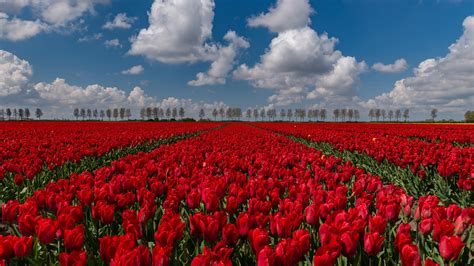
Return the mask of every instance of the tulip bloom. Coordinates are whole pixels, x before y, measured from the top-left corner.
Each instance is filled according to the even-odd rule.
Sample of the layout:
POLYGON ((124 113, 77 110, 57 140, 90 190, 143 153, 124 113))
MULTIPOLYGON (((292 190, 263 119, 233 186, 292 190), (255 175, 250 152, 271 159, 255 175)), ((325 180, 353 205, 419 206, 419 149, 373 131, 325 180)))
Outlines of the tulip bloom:
POLYGON ((366 233, 364 236, 364 251, 373 256, 375 256, 380 252, 384 239, 384 237, 380 235, 379 234, 378 232, 375 232, 371 233, 366 233))
POLYGON ((439 246, 439 250, 441 255, 445 260, 449 261, 453 261, 457 260, 458 257, 464 247, 464 244, 461 239, 457 236, 448 237, 446 236, 442 236, 441 239, 439 246))

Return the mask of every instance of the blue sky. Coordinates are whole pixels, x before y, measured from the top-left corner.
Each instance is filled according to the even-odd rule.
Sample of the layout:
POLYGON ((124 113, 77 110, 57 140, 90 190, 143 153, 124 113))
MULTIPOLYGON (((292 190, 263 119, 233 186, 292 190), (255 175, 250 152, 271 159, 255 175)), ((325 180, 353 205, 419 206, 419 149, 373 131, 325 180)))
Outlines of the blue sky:
MULTIPOLYGON (((0 94, 0 105, 34 105, 52 108, 51 115, 66 113, 75 106, 131 105, 134 109, 149 105, 171 106, 176 105, 192 106, 189 113, 200 107, 233 106, 259 108, 323 108, 349 107, 364 110, 371 108, 410 108, 416 117, 425 118, 430 108, 440 108, 440 117, 461 118, 464 111, 474 105, 474 80, 465 77, 474 73, 473 42, 474 1, 325 1, 287 0, 232 1, 228 0, 180 0, 197 10, 180 11, 171 9, 175 0, 157 1, 156 24, 150 25, 149 15, 154 1, 106 0, 93 0, 88 6, 77 8, 66 0, 43 0, 41 4, 18 4, 9 0, 0 0, 0 44, 0 50, 14 56, 0 62, 0 88, 8 86, 18 88, 0 94), (199 16, 203 4, 211 4, 210 10, 195 21, 201 22, 203 27, 212 26, 211 34, 202 33, 203 41, 190 40, 191 53, 181 53, 186 59, 176 59, 177 49, 165 54, 163 50, 169 49, 167 38, 175 32, 141 40, 141 30, 166 28, 170 24, 178 31, 195 32, 195 29, 176 28, 180 18, 174 12, 185 19, 199 16), (221 65, 218 78, 211 75, 213 81, 197 86, 188 85, 198 72, 207 73, 212 63, 222 59, 231 69, 222 73, 225 64, 221 65), (435 66, 430 66, 430 79, 413 73, 420 63, 430 59, 435 59, 435 66), (112 22, 119 13, 124 13, 129 20, 126 27, 104 28, 105 23, 112 22), (72 12, 66 17, 54 14, 49 8, 57 2, 67 2, 72 7, 54 12, 72 12), (406 78, 404 94, 387 95, 394 90, 396 82, 406 78), (34 22, 40 28, 37 32, 26 32, 28 25, 23 28, 21 22, 34 22), (121 73, 134 66, 140 66, 144 70, 134 75, 121 73), (459 66, 454 66, 449 62, 450 57, 467 59, 459 66), (447 48, 462 41, 463 50, 452 51, 447 48), (333 46, 313 58, 314 53, 319 54, 319 44, 333 46), (77 100, 55 95, 61 93, 79 95, 77 100), (272 40, 288 45, 283 48, 270 47, 272 40), (118 39, 120 45, 107 47, 104 42, 118 39), (130 99, 129 93, 137 86, 137 99, 130 99), (236 34, 228 41, 223 38, 231 30, 236 34), (114 95, 105 97, 108 88, 115 88, 114 95), (8 73, 14 73, 20 77, 7 80, 8 73), (335 69, 340 65, 346 72, 336 74, 335 69), (213 46, 212 51, 201 51, 206 45, 213 46), (94 84, 98 86, 87 93, 87 86, 94 84), (21 37, 8 31, 25 32, 21 37), (398 65, 391 65, 398 59, 405 59, 398 65), (308 63, 308 70, 296 67, 308 63), (160 20, 165 14, 171 14, 167 20, 160 20), (325 32, 330 41, 321 39, 325 32), (301 14, 301 20, 290 14, 301 14), (384 64, 376 70, 375 63, 384 64), (307 45, 298 43, 308 39, 307 45), (14 19, 19 27, 13 28, 14 19), (425 89, 428 83, 433 89, 425 89), (306 10, 309 16, 305 21, 306 10)), ((170 44, 177 47, 190 38, 178 35, 180 42, 170 44)))

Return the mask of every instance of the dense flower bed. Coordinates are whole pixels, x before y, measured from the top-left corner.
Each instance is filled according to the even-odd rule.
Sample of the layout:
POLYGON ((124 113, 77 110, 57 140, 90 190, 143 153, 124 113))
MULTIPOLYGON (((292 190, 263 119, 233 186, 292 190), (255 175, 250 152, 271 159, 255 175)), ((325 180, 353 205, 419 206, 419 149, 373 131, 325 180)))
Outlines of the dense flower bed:
MULTIPOLYGON (((340 151, 346 150, 359 152, 368 154, 380 162, 385 159, 394 164, 404 168, 408 167, 422 179, 426 174, 426 170, 434 170, 445 178, 454 179, 461 190, 474 190, 474 147, 469 146, 465 147, 456 146, 448 142, 429 142, 418 139, 409 140, 406 136, 415 134, 410 132, 419 131, 419 135, 427 137, 432 135, 427 127, 437 128, 437 125, 423 125, 411 124, 408 130, 406 125, 386 125, 385 131, 381 126, 374 129, 374 125, 358 124, 327 124, 301 123, 297 124, 291 123, 259 123, 258 125, 264 128, 277 131, 288 135, 292 135, 308 139, 315 142, 326 142, 331 144, 340 151), (394 134, 398 130, 400 134, 394 134)), ((469 133, 471 138, 474 134, 474 128, 470 126, 459 126, 461 131, 469 133)), ((451 131, 446 131, 443 136, 449 136, 451 131)), ((437 129, 432 132, 440 131, 437 129)))
POLYGON ((432 265, 449 263, 461 265, 472 263, 472 240, 474 209, 441 205, 435 196, 426 196, 417 200, 392 184, 383 184, 380 179, 334 157, 326 157, 321 152, 272 133, 242 124, 230 124, 223 128, 169 145, 162 146, 152 152, 130 155, 94 172, 77 174, 50 184, 44 189, 39 189, 23 203, 14 200, 2 205, 2 227, 7 228, 0 238, 0 259, 6 262, 19 264, 34 263, 45 264, 59 262, 63 265, 82 265, 86 263, 103 262, 113 265, 233 265, 257 264, 262 265, 294 265, 298 263, 321 265, 347 264, 368 265, 383 261, 387 264, 418 265, 432 265))
POLYGON ((0 180, 8 173, 14 173, 18 181, 27 178, 31 179, 46 166, 50 170, 69 161, 76 162, 86 156, 101 156, 113 149, 135 145, 148 141, 166 138, 174 135, 212 128, 215 124, 207 123, 194 124, 186 123, 145 123, 141 122, 131 123, 111 122, 107 123, 95 122, 83 122, 79 123, 69 122, 0 122, 0 134, 2 138, 0 148, 0 180))

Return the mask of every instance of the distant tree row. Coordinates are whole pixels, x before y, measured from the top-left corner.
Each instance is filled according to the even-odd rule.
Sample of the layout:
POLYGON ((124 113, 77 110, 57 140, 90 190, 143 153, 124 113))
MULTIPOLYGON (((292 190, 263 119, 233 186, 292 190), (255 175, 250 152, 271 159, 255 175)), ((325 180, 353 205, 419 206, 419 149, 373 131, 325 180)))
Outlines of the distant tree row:
MULTIPOLYGON (((5 109, 0 109, 0 120, 6 120, 4 119, 13 120, 22 120, 26 119, 26 120, 30 119, 31 115, 29 108, 18 108, 20 109, 15 108, 11 109, 12 108, 7 108, 5 109)), ((38 108, 35 111, 35 115, 37 119, 41 119, 43 115, 42 109, 38 108)))
MULTIPOLYGON (((311 109, 309 110, 298 108, 294 110, 289 108, 288 110, 282 109, 278 112, 275 108, 262 108, 260 109, 256 108, 254 109, 248 108, 245 113, 245 117, 249 120, 253 118, 254 121, 261 120, 275 120, 279 116, 281 121, 287 119, 292 121, 294 117, 297 120, 304 121, 306 117, 310 120, 314 119, 319 120, 319 119, 324 120, 326 119, 326 109, 311 109)), ((221 120, 225 118, 230 119, 238 119, 243 116, 241 108, 221 108, 219 109, 213 109, 212 114, 215 121, 219 115, 221 120)), ((200 115, 204 116, 202 109, 200 115)))
POLYGON ((333 112, 334 120, 338 122, 340 117, 341 121, 358 121, 360 118, 360 114, 359 110, 355 109, 334 109, 333 112))
POLYGON ((105 110, 91 109, 80 108, 75 108, 73 112, 73 115, 77 121, 80 117, 83 120, 87 119, 104 120, 105 117, 109 120, 113 119, 116 120, 120 117, 121 120, 128 119, 132 116, 131 111, 129 108, 110 108, 105 110))
POLYGON ((376 109, 370 109, 368 115, 372 122, 375 118, 377 122, 378 121, 382 118, 383 121, 386 121, 387 118, 390 121, 394 120, 399 121, 402 117, 402 115, 406 122, 408 120, 410 115, 409 113, 409 109, 405 109, 402 114, 402 112, 400 109, 394 110, 376 109))
POLYGON ((185 111, 183 107, 177 108, 166 108, 166 110, 162 108, 154 107, 148 107, 146 108, 142 108, 140 111, 140 118, 143 119, 149 119, 147 120, 153 119, 157 120, 158 119, 162 119, 166 118, 168 119, 172 118, 175 119, 179 116, 182 120, 185 116, 185 111))

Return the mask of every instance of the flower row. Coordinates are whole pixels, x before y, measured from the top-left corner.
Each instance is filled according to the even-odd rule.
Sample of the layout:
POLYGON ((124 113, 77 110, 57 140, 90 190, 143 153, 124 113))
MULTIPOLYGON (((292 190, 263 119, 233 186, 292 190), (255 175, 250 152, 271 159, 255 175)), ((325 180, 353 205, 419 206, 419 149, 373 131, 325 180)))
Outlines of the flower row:
MULTIPOLYGON (((285 134, 300 137, 316 142, 324 142, 332 144, 335 148, 341 151, 347 150, 353 152, 365 153, 381 162, 385 160, 402 168, 409 168, 421 178, 425 177, 429 169, 450 180, 454 180, 457 184, 458 188, 469 191, 474 188, 474 147, 469 146, 465 147, 456 146, 447 142, 428 142, 418 139, 409 140, 408 138, 403 136, 404 127, 398 127, 400 131, 400 136, 393 135, 391 127, 387 125, 388 130, 384 130, 380 128, 372 131, 370 126, 363 124, 349 124, 345 125, 321 124, 260 123, 259 126, 285 134)), ((474 136, 474 129, 469 128, 468 132, 474 136)), ((421 125, 410 125, 415 129, 421 125)), ((425 130, 426 124, 418 130, 425 130)), ((445 134, 449 135, 449 131, 445 134)))
POLYGON ((441 265, 449 262, 464 266, 472 256, 471 251, 474 216, 474 208, 461 208, 455 205, 442 206, 436 196, 421 197, 418 201, 393 184, 383 184, 378 176, 374 176, 338 158, 325 156, 320 152, 281 136, 243 124, 230 124, 223 128, 156 149, 149 153, 141 153, 127 156, 91 173, 76 174, 49 184, 43 189, 39 189, 23 203, 12 201, 2 205, 2 225, 7 235, 0 239, 0 258, 7 262, 22 264, 30 262, 45 263, 58 261, 63 265, 79 265, 94 261, 120 265, 169 265, 184 264, 199 265, 230 264, 293 265, 299 263, 321 265, 340 265, 349 263, 363 265, 384 261, 388 264, 417 265, 441 265))

